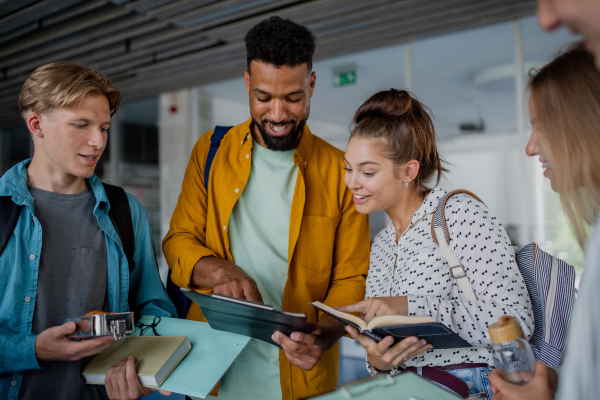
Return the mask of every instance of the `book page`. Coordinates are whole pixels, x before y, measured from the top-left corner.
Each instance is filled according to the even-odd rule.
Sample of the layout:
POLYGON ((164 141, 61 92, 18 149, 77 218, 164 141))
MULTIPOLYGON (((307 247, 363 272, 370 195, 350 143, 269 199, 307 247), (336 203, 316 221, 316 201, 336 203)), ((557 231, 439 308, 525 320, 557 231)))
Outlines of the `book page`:
POLYGON ((379 315, 381 316, 376 316, 367 323, 366 328, 371 331, 373 328, 384 327, 399 325, 418 324, 423 323, 436 322, 433 318, 424 316, 419 317, 419 316, 392 315, 391 315, 379 315))
POLYGON ((365 330, 367 328, 365 322, 360 318, 354 315, 336 310, 320 302, 317 301, 309 303, 313 306, 342 320, 349 321, 353 323, 361 328, 361 330, 365 330))

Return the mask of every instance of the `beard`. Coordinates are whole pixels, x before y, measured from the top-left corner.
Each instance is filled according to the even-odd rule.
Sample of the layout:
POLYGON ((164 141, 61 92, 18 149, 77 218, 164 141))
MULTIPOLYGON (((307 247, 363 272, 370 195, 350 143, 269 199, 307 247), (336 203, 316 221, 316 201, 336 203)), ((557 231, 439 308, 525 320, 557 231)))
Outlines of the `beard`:
POLYGON ((281 121, 277 123, 269 120, 264 120, 260 123, 252 116, 252 122, 258 129, 266 147, 270 150, 277 151, 285 151, 293 149, 297 141, 301 134, 306 123, 306 119, 301 120, 298 124, 291 129, 289 133, 284 136, 275 136, 268 133, 265 127, 266 123, 276 126, 291 124, 294 122, 292 121, 281 121))

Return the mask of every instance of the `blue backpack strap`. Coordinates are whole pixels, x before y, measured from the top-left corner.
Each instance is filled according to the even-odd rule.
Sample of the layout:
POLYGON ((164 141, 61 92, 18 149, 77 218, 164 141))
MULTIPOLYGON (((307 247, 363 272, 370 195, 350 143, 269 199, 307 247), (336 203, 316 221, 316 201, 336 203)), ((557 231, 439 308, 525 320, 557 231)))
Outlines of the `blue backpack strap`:
POLYGON ((230 126, 227 127, 223 126, 216 126, 213 133, 211 137, 211 143, 207 157, 205 168, 205 187, 208 188, 209 176, 213 160, 220 145, 221 141, 225 135, 232 127, 230 126))
POLYGON ((0 196, 0 255, 4 248, 15 228, 21 211, 21 206, 20 206, 13 202, 11 196, 0 196))
MULTIPOLYGON (((181 292, 181 288, 174 283, 171 278, 171 270, 169 269, 167 277, 166 289, 170 299, 174 304, 179 318, 185 319, 189 310, 191 304, 191 300, 181 292)), ((208 186, 210 171, 214 158, 224 136, 231 128, 231 126, 227 127, 221 126, 216 126, 211 137, 211 142, 205 166, 205 187, 208 188, 208 186)))

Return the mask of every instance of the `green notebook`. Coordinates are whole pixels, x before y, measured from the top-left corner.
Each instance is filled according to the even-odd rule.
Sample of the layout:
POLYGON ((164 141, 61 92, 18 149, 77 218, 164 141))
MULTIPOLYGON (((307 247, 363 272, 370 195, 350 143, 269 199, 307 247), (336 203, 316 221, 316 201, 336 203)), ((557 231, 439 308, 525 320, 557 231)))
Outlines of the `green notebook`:
MULTIPOLYGON (((247 344, 251 338, 237 334, 212 330, 208 323, 190 320, 162 317, 160 322, 155 327, 157 333, 161 335, 183 335, 187 336, 192 346, 190 351, 159 388, 169 391, 195 397, 204 398, 209 394, 247 344)), ((141 316, 139 321, 145 324, 151 324, 154 320, 152 316, 141 316)), ((145 336, 153 333, 151 329, 146 331, 145 336)), ((139 334, 138 327, 135 334, 139 334)))
POLYGON ((402 400, 458 400, 462 398, 413 373, 406 372, 392 377, 385 375, 380 375, 370 378, 362 379, 345 385, 334 392, 311 398, 315 400, 346 400, 350 399, 357 400, 387 399, 402 400))

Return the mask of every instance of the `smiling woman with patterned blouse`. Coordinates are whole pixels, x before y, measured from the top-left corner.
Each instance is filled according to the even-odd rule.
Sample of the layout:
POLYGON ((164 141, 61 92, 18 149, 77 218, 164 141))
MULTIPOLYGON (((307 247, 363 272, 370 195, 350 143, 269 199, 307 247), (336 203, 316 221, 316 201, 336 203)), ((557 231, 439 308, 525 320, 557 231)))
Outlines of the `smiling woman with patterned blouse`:
POLYGON ((346 312, 363 312, 366 321, 376 315, 395 314, 431 317, 447 326, 471 344, 471 348, 437 350, 422 340, 408 338, 394 345, 390 336, 378 343, 349 326, 346 330, 366 348, 369 371, 373 374, 409 369, 433 380, 451 382, 445 385, 455 391, 468 390, 471 397, 492 398, 488 375, 492 359, 486 327, 498 320, 501 315, 508 314, 516 317, 528 339, 533 332, 534 324, 528 292, 515 260, 514 251, 505 230, 484 204, 465 194, 453 195, 446 204, 446 220, 451 238, 450 247, 460 260, 477 297, 476 301, 466 301, 451 278, 447 262, 431 235, 431 220, 440 200, 447 194, 441 187, 428 188, 425 184, 430 181, 439 182, 445 169, 437 150, 433 123, 424 106, 406 91, 391 89, 374 94, 357 110, 350 139, 345 156, 346 170, 345 182, 354 195, 355 206, 360 213, 371 213, 384 209, 389 218, 389 224, 373 240, 365 301, 339 308, 346 312))

